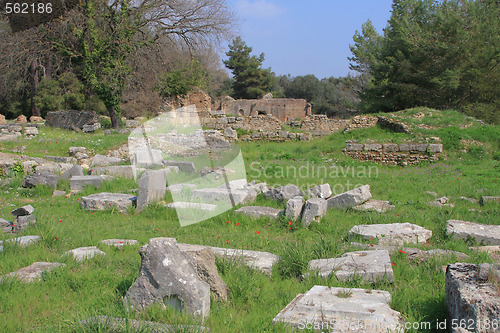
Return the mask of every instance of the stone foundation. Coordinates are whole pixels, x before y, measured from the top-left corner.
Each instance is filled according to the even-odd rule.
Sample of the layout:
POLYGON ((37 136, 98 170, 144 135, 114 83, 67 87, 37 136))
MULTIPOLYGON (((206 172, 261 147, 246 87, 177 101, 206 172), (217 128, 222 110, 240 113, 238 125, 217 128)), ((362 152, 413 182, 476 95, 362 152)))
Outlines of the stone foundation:
POLYGON ((369 143, 363 144, 355 142, 346 141, 346 148, 343 149, 343 153, 354 159, 365 161, 371 161, 387 165, 400 165, 404 166, 411 165, 415 165, 423 161, 436 162, 443 151, 443 144, 404 143, 400 144, 390 143, 386 143, 382 144, 378 143, 369 143))

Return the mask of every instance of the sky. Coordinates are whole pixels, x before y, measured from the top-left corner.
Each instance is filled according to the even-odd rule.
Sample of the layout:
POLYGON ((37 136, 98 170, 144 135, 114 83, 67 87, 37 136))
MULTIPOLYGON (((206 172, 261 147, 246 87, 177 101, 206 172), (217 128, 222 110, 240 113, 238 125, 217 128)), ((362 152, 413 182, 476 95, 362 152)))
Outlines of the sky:
MULTIPOLYGON (((227 0, 229 4, 240 20, 236 34, 241 36, 248 46, 253 47, 253 55, 265 54, 264 68, 271 68, 276 75, 288 75, 295 76, 313 74, 318 78, 346 76, 349 72, 349 63, 347 57, 352 55, 348 46, 353 44, 353 36, 357 30, 361 31, 361 25, 369 19, 380 34, 386 26, 390 15, 392 0, 227 0)), ((226 45, 225 51, 229 50, 226 45)), ((223 59, 227 58, 224 54, 223 59)))

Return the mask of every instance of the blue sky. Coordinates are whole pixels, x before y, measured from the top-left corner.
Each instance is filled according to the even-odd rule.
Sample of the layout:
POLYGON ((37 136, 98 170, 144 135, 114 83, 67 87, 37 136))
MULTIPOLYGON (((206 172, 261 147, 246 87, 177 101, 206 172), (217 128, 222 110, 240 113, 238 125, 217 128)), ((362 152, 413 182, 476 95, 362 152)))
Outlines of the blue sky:
POLYGON ((247 44, 253 48, 253 54, 257 55, 263 52, 265 56, 264 67, 270 67, 277 75, 288 74, 294 76, 312 74, 319 78, 334 76, 346 76, 349 72, 347 57, 351 56, 349 45, 354 43, 352 38, 356 30, 360 30, 363 23, 370 19, 377 30, 381 33, 390 16, 392 0, 228 0, 229 4, 240 19, 238 33, 247 44))

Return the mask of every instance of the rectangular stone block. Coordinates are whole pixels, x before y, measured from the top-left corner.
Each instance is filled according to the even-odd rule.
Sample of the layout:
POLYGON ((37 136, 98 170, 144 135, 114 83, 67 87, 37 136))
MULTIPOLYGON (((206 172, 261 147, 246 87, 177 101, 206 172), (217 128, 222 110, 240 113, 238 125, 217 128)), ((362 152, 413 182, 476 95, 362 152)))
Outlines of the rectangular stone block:
POLYGON ((196 170, 195 166, 193 162, 185 161, 170 161, 172 160, 166 161, 166 160, 162 163, 166 166, 176 166, 178 167, 180 171, 184 172, 189 173, 195 172, 196 170))
POLYGON ((412 151, 423 152, 425 152, 427 150, 428 144, 413 144, 412 147, 412 151))
POLYGON ((428 147, 428 151, 431 153, 442 153, 443 151, 443 145, 441 144, 429 144, 428 147))
POLYGON ((398 144, 390 143, 386 143, 388 144, 383 144, 382 150, 386 152, 395 152, 399 151, 399 147, 398 144))
POLYGON ((104 179, 100 176, 73 176, 70 180, 70 189, 73 190, 83 190, 86 185, 93 186, 97 188, 99 188, 100 187, 103 180, 104 179))
POLYGON ((411 151, 412 147, 412 144, 406 143, 401 143, 403 144, 399 144, 399 151, 402 152, 407 152, 411 151))
POLYGON ((382 149, 382 144, 375 143, 372 143, 368 144, 364 144, 364 150, 367 151, 381 151, 382 149))
POLYGON ((355 143, 346 143, 346 150, 349 151, 362 151, 363 149, 363 144, 355 143))

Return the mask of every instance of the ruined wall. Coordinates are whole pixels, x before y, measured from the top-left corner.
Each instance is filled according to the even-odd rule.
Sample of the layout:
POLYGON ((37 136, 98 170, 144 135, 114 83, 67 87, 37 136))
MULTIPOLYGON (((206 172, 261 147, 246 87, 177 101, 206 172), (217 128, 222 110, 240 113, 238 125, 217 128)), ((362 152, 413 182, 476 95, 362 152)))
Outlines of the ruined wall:
POLYGON ((285 121, 295 119, 301 119, 312 113, 311 112, 311 105, 303 99, 272 98, 274 99, 261 99, 259 100, 251 99, 229 100, 227 99, 221 102, 220 108, 226 115, 243 116, 271 115, 282 121, 285 121))
POLYGON ((443 150, 442 144, 403 143, 402 144, 388 143, 381 144, 379 143, 369 143, 363 144, 355 142, 346 141, 346 148, 343 149, 343 153, 354 159, 366 161, 371 161, 388 165, 400 165, 404 166, 417 164, 423 161, 428 161, 432 162, 437 161, 443 150))
POLYGON ((248 131, 277 131, 281 129, 282 122, 277 118, 273 116, 261 115, 245 117, 227 117, 224 115, 216 114, 212 114, 212 117, 208 118, 202 118, 202 124, 206 127, 214 129, 225 129, 226 127, 230 127, 234 129, 242 129, 248 131))
MULTIPOLYGON (((300 125, 300 129, 307 132, 311 133, 314 135, 327 135, 340 130, 344 129, 348 124, 350 120, 334 119, 329 118, 325 115, 321 115, 310 115, 303 119, 300 125)), ((294 126, 296 122, 290 122, 290 126, 294 126)))

